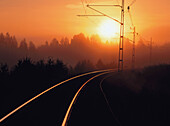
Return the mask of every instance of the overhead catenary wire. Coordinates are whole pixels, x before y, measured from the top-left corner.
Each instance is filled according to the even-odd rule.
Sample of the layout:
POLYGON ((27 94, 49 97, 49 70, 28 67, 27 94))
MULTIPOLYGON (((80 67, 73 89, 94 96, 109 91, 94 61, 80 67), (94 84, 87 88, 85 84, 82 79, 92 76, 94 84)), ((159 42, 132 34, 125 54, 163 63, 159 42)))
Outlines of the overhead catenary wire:
POLYGON ((145 38, 140 34, 139 33, 137 34, 141 37, 139 38, 146 42, 151 42, 149 40, 145 40, 147 39, 145 38))
MULTIPOLYGON (((91 0, 88 2, 87 1, 87 0, 81 0, 81 1, 85 14, 87 14, 86 5, 88 8, 88 5, 93 1, 91 0), (85 1, 85 3, 83 2, 85 1)), ((94 20, 93 20, 90 18, 88 17, 91 16, 93 15, 86 15, 87 16, 83 16, 87 18, 86 19, 90 21, 92 23, 98 26, 100 24, 96 23, 96 19, 94 20)), ((131 24, 133 26, 134 26, 132 16, 130 10, 124 12, 127 13, 128 13, 130 18, 131 24)), ((116 0, 118 5, 89 5, 92 6, 120 6, 119 3, 120 5, 120 1, 118 0, 116 0)), ((130 6, 134 4, 136 1, 137 0, 135 0, 131 2, 130 6)), ((102 15, 98 15, 94 14, 94 11, 92 11, 94 17, 95 16, 104 16, 102 15)))
POLYGON ((148 46, 149 50, 149 64, 152 65, 152 54, 153 44, 154 44, 152 39, 151 37, 150 41, 147 40, 139 34, 139 35, 142 40, 143 41, 148 42, 147 48, 148 46))
POLYGON ((88 4, 91 4, 93 1, 94 0, 89 0, 88 4))
POLYGON ((85 3, 88 4, 87 0, 85 0, 85 3))
POLYGON ((130 9, 132 5, 137 1, 135 0, 134 0, 130 3, 132 4, 128 4, 130 5, 127 7, 130 19, 132 25, 134 28, 134 25, 131 12, 130 9))
POLYGON ((87 7, 92 10, 100 14, 101 15, 76 15, 79 16, 104 16, 109 18, 119 23, 120 25, 120 35, 119 50, 118 67, 118 71, 121 72, 123 71, 123 55, 124 57, 123 53, 124 37, 124 28, 125 30, 124 25, 124 21, 125 23, 124 19, 125 15, 124 16, 125 1, 126 0, 122 0, 122 1, 121 5, 89 5, 88 3, 87 7), (120 7, 121 11, 121 19, 120 21, 100 11, 92 7, 93 6, 111 6, 120 7))
POLYGON ((81 0, 83 8, 85 12, 86 15, 86 11, 85 6, 83 0, 81 0))
MULTIPOLYGON (((95 9, 90 6, 92 5, 87 5, 87 7, 95 11, 100 14, 101 14, 102 17, 102 15, 107 17, 119 23, 120 24, 122 24, 122 22, 118 21, 118 20, 113 18, 110 16, 109 16, 102 12, 95 9)), ((78 16, 79 16, 79 15, 78 14, 78 16)), ((83 16, 83 15, 82 14, 82 16, 83 16)))
POLYGON ((136 1, 137 0, 133 0, 129 6, 127 7, 130 19, 132 27, 133 28, 130 27, 131 30, 133 30, 133 39, 132 43, 133 41, 132 54, 132 70, 136 69, 135 68, 135 51, 136 53, 135 49, 135 45, 136 41, 135 43, 136 39, 136 27, 134 25, 131 13, 130 8, 136 1))
POLYGON ((118 0, 116 0, 118 5, 119 3, 120 5, 120 1, 118 0))
POLYGON ((132 27, 134 27, 134 25, 132 17, 130 10, 128 11, 131 23, 132 27))
MULTIPOLYGON (((92 0, 90 2, 87 2, 87 0, 81 0, 81 1, 85 14, 87 14, 86 6, 92 2, 92 0), (86 2, 84 3, 84 1, 86 2), (86 5, 85 5, 86 4, 86 5)), ((98 23, 96 23, 95 21, 89 18, 88 18, 88 16, 85 16, 86 19, 89 20, 92 23, 98 26, 98 23)), ((93 10, 92 13, 94 14, 93 10)))
POLYGON ((129 6, 132 6, 136 1, 137 0, 133 0, 129 6))

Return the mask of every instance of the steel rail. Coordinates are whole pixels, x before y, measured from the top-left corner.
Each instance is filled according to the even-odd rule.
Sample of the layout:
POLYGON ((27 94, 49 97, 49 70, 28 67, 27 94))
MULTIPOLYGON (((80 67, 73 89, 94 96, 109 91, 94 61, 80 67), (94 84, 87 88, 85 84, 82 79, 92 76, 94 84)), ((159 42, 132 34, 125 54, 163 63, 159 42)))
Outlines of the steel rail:
POLYGON ((116 70, 111 70, 113 71, 109 71, 98 74, 94 76, 84 83, 79 89, 74 96, 71 102, 65 115, 64 119, 62 123, 62 126, 67 126, 67 123, 69 119, 73 105, 74 105, 78 97, 78 96, 82 90, 85 85, 92 80, 95 79, 95 78, 108 73, 114 72, 116 70))
POLYGON ((80 77, 92 74, 97 73, 109 71, 112 71, 114 69, 108 69, 106 70, 94 71, 82 74, 71 78, 63 81, 49 88, 35 96, 21 105, 20 106, 16 108, 12 111, 0 119, 0 124, 2 122, 10 116, 22 108, 28 104, 42 95, 53 89, 58 86, 72 80, 80 77))
POLYGON ((103 95, 109 109, 113 117, 116 121, 119 126, 122 126, 120 122, 113 112, 113 111, 110 105, 106 95, 104 92, 103 88, 102 87, 103 81, 107 79, 108 78, 112 77, 112 75, 110 75, 105 77, 101 80, 100 85, 100 89, 103 95))

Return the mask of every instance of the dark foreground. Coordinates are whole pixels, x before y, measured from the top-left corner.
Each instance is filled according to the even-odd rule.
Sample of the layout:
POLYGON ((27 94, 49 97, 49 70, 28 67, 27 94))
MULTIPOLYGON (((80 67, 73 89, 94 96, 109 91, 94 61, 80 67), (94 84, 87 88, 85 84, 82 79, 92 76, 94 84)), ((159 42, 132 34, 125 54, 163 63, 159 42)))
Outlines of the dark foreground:
MULTIPOLYGON (((124 126, 169 126, 170 124, 170 81, 169 77, 170 73, 170 65, 164 65, 162 66, 153 67, 145 68, 143 71, 133 72, 115 73, 110 77, 103 81, 102 87, 109 103, 111 110, 106 102, 102 93, 99 85, 104 76, 102 76, 92 81, 87 85, 79 96, 76 103, 73 108, 70 118, 68 122, 68 126, 91 126, 95 125, 106 126, 115 126, 119 125, 124 126)), ((91 77, 95 74, 89 76, 80 78, 64 85, 58 87, 34 101, 10 117, 1 124, 4 126, 57 126, 61 125, 68 107, 74 95, 81 85, 91 77)), ((12 97, 12 94, 8 94, 8 96, 1 95, 3 99, 1 110, 2 115, 1 116, 13 109, 28 99, 21 95, 19 96, 9 100, 4 98, 12 97)), ((14 95, 15 97, 15 91, 13 91, 14 95)))

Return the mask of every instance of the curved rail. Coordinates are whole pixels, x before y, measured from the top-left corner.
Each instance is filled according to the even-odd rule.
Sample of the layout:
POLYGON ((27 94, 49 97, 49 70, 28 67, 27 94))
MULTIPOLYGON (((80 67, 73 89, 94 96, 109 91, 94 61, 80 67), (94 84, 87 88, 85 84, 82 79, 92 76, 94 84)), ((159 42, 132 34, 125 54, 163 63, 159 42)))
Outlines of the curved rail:
POLYGON ((60 85, 72 80, 80 77, 92 74, 97 73, 109 71, 112 71, 114 69, 106 69, 108 70, 103 70, 90 72, 79 75, 71 78, 63 81, 47 89, 34 97, 24 103, 12 111, 2 118, 0 119, 0 123, 16 112, 20 109, 27 105, 29 103, 36 99, 47 92, 60 85))
POLYGON ((67 122, 70 116, 73 104, 75 104, 77 98, 80 93, 85 85, 89 82, 95 78, 108 73, 114 72, 114 70, 110 71, 109 71, 98 74, 94 76, 84 83, 79 89, 76 93, 70 104, 65 116, 63 122, 62 121, 62 126, 66 126, 67 124, 67 122))
POLYGON ((113 117, 116 121, 119 126, 122 126, 120 122, 113 112, 112 108, 111 107, 107 98, 106 94, 105 94, 103 89, 102 86, 104 80, 111 77, 113 75, 110 75, 105 77, 101 80, 100 85, 100 89, 103 95, 106 102, 111 113, 113 117))

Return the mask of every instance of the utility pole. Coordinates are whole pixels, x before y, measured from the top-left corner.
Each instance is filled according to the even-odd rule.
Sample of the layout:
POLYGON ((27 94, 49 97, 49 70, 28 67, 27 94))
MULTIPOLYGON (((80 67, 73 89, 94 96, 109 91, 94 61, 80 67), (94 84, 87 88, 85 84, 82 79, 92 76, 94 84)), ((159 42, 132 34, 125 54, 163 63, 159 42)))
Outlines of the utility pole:
POLYGON ((121 21, 120 32, 120 36, 119 49, 119 53, 118 68, 118 72, 124 71, 123 70, 123 51, 124 37, 124 0, 122 0, 121 15, 121 21))
POLYGON ((120 25, 120 37, 119 48, 119 52, 118 67, 118 72, 122 72, 123 70, 123 50, 124 36, 124 1, 126 0, 122 0, 122 5, 87 5, 88 8, 93 10, 94 11, 95 11, 101 15, 76 15, 79 16, 104 16, 109 18, 119 23, 120 25), (106 6, 104 7, 109 6, 120 7, 121 9, 121 21, 119 21, 110 16, 107 15, 100 11, 97 11, 99 10, 93 8, 93 6, 106 6))
POLYGON ((136 69, 135 68, 135 43, 136 39, 135 41, 136 35, 136 28, 134 26, 133 31, 134 29, 133 34, 133 43, 132 56, 132 70, 136 69))
POLYGON ((137 0, 133 0, 131 4, 129 5, 127 9, 128 9, 129 14, 132 25, 133 28, 129 28, 133 30, 132 34, 133 33, 132 47, 132 72, 135 68, 135 43, 136 39, 135 41, 136 37, 136 33, 137 35, 139 34, 137 33, 136 32, 136 27, 134 25, 130 11, 130 6, 132 6, 136 1, 137 0))

